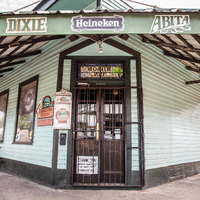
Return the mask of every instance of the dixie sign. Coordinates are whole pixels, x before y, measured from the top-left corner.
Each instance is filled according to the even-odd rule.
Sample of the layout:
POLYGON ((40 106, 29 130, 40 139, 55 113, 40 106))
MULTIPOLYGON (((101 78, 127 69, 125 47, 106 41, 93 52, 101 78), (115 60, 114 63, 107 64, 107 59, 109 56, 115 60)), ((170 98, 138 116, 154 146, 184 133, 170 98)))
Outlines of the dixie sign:
POLYGON ((115 15, 116 16, 98 17, 84 17, 80 15, 81 16, 78 16, 72 17, 71 23, 71 29, 74 31, 79 32, 83 31, 100 30, 112 30, 116 32, 119 31, 123 30, 125 25, 124 24, 124 17, 115 15))
POLYGON ((38 32, 46 32, 47 30, 47 24, 46 26, 47 21, 47 17, 28 17, 24 18, 7 18, 7 26, 6 33, 21 33, 38 32))

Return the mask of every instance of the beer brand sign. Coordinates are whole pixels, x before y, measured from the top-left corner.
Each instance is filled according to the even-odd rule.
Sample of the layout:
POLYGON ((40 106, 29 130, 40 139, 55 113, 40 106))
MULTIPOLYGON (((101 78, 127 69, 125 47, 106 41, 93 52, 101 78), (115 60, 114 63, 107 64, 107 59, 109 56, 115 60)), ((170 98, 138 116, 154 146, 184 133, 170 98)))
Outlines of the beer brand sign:
POLYGON ((78 16, 72 17, 71 22, 71 29, 74 31, 79 32, 83 31, 102 30, 111 30, 115 31, 115 32, 124 30, 125 25, 124 24, 124 17, 116 15, 115 16, 99 17, 84 17, 80 15, 81 16, 78 16))
POLYGON ((50 96, 45 96, 42 100, 38 106, 37 110, 36 108, 37 118, 37 124, 38 128, 40 126, 48 126, 53 125, 54 106, 54 102, 52 101, 50 96), (48 119, 45 118, 50 118, 48 119))
POLYGON ((176 33, 189 31, 191 30, 190 17, 189 15, 155 15, 155 17, 151 27, 150 33, 176 33))
POLYGON ((41 32, 47 32, 47 17, 28 17, 24 18, 25 17, 21 18, 7 18, 7 24, 6 33, 24 33, 41 32))

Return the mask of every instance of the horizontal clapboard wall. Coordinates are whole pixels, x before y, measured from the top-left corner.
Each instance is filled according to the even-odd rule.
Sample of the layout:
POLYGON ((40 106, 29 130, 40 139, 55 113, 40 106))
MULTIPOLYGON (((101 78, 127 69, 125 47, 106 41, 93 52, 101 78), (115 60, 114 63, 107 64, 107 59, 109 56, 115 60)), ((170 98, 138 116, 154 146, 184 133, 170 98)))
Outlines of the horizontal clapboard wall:
POLYGON ((52 100, 54 100, 56 90, 57 78, 57 73, 59 58, 59 52, 67 48, 71 43, 66 39, 62 39, 64 40, 53 41, 44 46, 40 55, 32 57, 27 59, 25 64, 18 66, 15 70, 10 73, 6 74, 1 80, 0 91, 8 89, 10 90, 9 95, 9 99, 8 104, 6 126, 5 133, 4 142, 0 144, 1 149, 0 153, 0 157, 19 161, 28 163, 47 167, 51 167, 52 162, 53 126, 37 127, 37 118, 35 121, 35 128, 33 141, 33 145, 12 144, 15 131, 16 112, 18 92, 18 84, 36 75, 39 75, 39 81, 37 99, 37 106, 43 97, 48 95, 52 97, 52 100))
MULTIPOLYGON (((145 147, 146 169, 150 169, 183 163, 198 161, 200 160, 200 136, 199 132, 200 126, 199 101, 200 97, 199 93, 200 87, 198 84, 194 85, 184 85, 185 81, 198 79, 200 77, 193 72, 185 70, 183 65, 174 59, 163 56, 162 51, 151 45, 144 44, 138 36, 131 36, 127 42, 117 39, 117 40, 141 53, 142 59, 143 84, 144 96, 144 121, 145 147)), ((51 95, 53 99, 56 91, 57 75, 57 69, 60 52, 77 43, 71 43, 66 39, 51 42, 42 49, 42 54, 28 59, 26 63, 17 67, 13 72, 9 73, 1 79, 0 92, 10 88, 9 101, 4 142, 0 144, 1 149, 0 156, 6 158, 43 166, 51 167, 52 155, 53 131, 53 127, 35 127, 33 145, 26 145, 12 144, 15 128, 15 122, 18 91, 18 84, 34 76, 39 74, 39 85, 38 90, 37 105, 44 96, 51 95)), ((65 169, 67 160, 67 145, 65 146, 58 146, 58 169, 65 169)), ((63 87, 69 88, 70 80, 70 63, 68 60, 64 65, 63 87)), ((75 53, 74 55, 98 55, 98 49, 96 44, 75 53)), ((103 55, 115 55, 126 56, 127 54, 117 51, 104 44, 105 52, 103 55)), ((136 115, 136 109, 134 106, 136 103, 136 95, 133 90, 132 95, 132 115, 133 121, 137 120, 136 115)), ((138 152, 132 152, 133 169, 138 169, 138 152)), ((132 127, 132 146, 137 145, 137 127, 132 127)), ((135 69, 133 69, 132 80, 131 84, 135 86, 135 69)))
MULTIPOLYGON (((146 169, 150 169, 191 162, 200 161, 200 136, 199 132, 200 128, 200 85, 196 84, 192 85, 184 85, 185 81, 199 79, 199 75, 193 72, 186 70, 184 66, 174 59, 162 55, 161 50, 153 46, 142 43, 139 37, 133 36, 129 38, 127 45, 140 52, 142 57, 142 68, 144 100, 144 124, 146 169)), ((133 169, 136 164, 138 159, 137 157, 137 153, 133 152, 132 160, 133 162, 133 169)), ((133 108, 132 113, 132 117, 136 116, 133 108)), ((132 69, 132 77, 134 77, 134 69, 132 69)), ((134 131, 133 133, 133 145, 134 143, 134 131)), ((136 97, 133 93, 132 97, 136 97)))

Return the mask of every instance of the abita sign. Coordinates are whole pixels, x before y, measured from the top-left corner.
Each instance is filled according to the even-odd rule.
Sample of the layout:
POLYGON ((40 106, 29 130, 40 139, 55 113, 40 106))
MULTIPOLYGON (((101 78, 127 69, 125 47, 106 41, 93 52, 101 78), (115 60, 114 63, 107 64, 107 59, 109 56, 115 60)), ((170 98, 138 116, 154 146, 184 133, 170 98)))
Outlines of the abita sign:
POLYGON ((150 33, 175 33, 191 31, 190 20, 190 16, 188 15, 155 15, 155 17, 151 27, 150 33))
POLYGON ((79 16, 72 17, 71 23, 71 29, 74 31, 79 32, 83 31, 102 30, 111 30, 115 31, 115 32, 124 30, 124 18, 125 17, 116 15, 112 16, 104 16, 100 17, 96 16, 92 17, 87 17, 79 15, 79 16))

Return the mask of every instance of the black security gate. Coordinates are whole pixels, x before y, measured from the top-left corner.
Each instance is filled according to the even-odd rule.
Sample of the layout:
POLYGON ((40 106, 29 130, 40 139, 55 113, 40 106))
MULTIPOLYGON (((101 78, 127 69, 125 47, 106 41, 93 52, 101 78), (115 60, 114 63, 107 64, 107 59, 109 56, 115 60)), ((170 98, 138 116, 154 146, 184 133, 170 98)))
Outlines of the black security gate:
POLYGON ((125 184, 125 91, 122 87, 115 88, 97 87, 93 88, 83 87, 78 87, 75 89, 76 103, 74 141, 74 149, 73 182, 74 185, 102 185, 121 186, 125 184))

